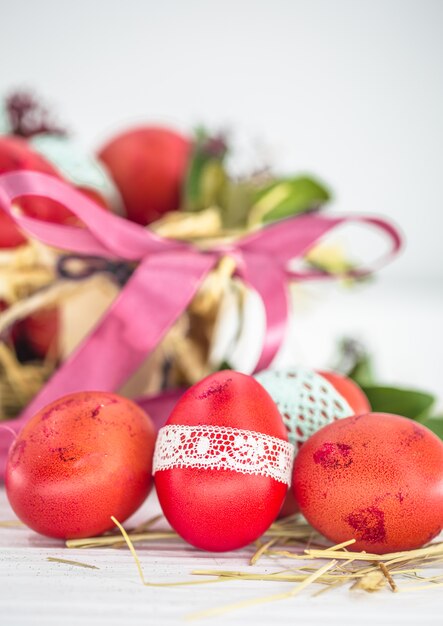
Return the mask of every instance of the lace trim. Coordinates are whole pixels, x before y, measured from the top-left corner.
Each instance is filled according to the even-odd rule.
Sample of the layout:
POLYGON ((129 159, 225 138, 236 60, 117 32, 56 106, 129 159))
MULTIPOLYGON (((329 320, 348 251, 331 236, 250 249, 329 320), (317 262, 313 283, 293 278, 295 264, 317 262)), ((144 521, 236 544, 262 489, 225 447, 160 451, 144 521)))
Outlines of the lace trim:
POLYGON ((315 372, 299 367, 293 367, 279 370, 265 370, 255 376, 256 380, 266 389, 277 405, 287 428, 289 441, 295 445, 297 449, 313 434, 322 427, 338 419, 352 415, 353 411, 347 402, 327 380, 315 372))
POLYGON ((179 467, 189 467, 203 469, 232 470, 240 473, 261 475, 270 477, 289 486, 291 481, 294 445, 278 438, 252 431, 228 427, 207 426, 169 425, 159 430, 154 455, 153 472, 179 467))

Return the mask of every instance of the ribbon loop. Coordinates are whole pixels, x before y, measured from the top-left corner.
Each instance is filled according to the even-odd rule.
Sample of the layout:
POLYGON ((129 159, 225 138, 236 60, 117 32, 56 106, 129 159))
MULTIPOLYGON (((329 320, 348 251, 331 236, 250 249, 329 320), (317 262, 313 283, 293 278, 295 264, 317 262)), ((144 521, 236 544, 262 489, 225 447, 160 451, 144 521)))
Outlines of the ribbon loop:
POLYGON ((35 172, 14 172, 0 175, 0 206, 13 218, 17 225, 33 236, 51 246, 80 253, 134 260, 139 260, 148 254, 154 254, 161 251, 188 248, 185 244, 161 238, 139 225, 119 217, 105 210, 83 194, 65 183, 49 175, 35 172), (11 207, 12 203, 22 196, 41 196, 59 202, 84 222, 85 228, 49 223, 35 218, 13 214, 11 207))
POLYGON ((244 252, 244 263, 238 272, 241 278, 253 289, 258 293, 264 305, 265 311, 266 326, 265 337, 259 359, 254 369, 255 372, 267 368, 272 362, 283 342, 289 315, 289 301, 286 286, 286 279, 284 268, 279 264, 274 262, 267 256, 251 252, 244 252))
POLYGON ((398 230, 385 220, 381 218, 356 215, 337 218, 336 226, 347 224, 356 223, 372 226, 386 236, 391 244, 387 251, 377 259, 369 266, 359 266, 338 274, 332 274, 321 270, 313 269, 302 271, 298 271, 287 269, 286 274, 288 279, 301 280, 348 278, 362 278, 372 274, 391 261, 400 250, 402 246, 402 239, 398 230))

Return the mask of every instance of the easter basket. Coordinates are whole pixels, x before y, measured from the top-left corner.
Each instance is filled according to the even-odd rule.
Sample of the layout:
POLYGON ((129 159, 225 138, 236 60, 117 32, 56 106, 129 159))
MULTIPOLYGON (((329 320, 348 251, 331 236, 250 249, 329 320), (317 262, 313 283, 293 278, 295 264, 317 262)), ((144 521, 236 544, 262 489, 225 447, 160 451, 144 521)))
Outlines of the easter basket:
MULTIPOLYGON (((148 233, 154 245, 164 245, 175 252, 175 241, 185 255, 184 260, 197 264, 183 279, 197 281, 186 296, 186 303, 162 331, 161 339, 139 361, 135 378, 125 374, 123 388, 130 395, 163 390, 169 387, 190 385, 224 364, 210 359, 211 348, 222 305, 228 295, 234 294, 241 320, 247 282, 259 292, 266 308, 268 327, 282 322, 289 311, 281 296, 286 297, 287 276, 275 273, 275 268, 262 266, 266 261, 250 246, 266 247, 269 234, 271 246, 286 248, 290 221, 295 235, 302 238, 301 247, 310 249, 303 257, 308 262, 324 252, 313 244, 324 234, 339 224, 346 222, 347 218, 323 218, 310 214, 278 222, 271 227, 253 230, 236 239, 220 230, 217 238, 208 236, 207 223, 202 237, 201 221, 207 222, 211 209, 197 215, 172 216, 153 225, 148 233), (249 259, 240 276, 237 258, 239 251, 249 259), (268 309, 276 304, 281 307, 276 320, 271 319, 276 312, 268 309), (188 221, 188 232, 183 235, 183 224, 188 221), (171 234, 177 235, 177 229, 181 229, 180 237, 171 238, 171 234), (273 283, 273 269, 277 279, 273 283), (201 260, 205 268, 198 267, 201 260)), ((49 248, 33 240, 26 248, 13 254, 3 271, 5 295, 14 291, 15 275, 19 276, 21 298, 16 285, 15 300, 0 316, 0 331, 2 335, 2 416, 8 417, 22 409, 55 369, 61 356, 69 353, 86 337, 108 306, 124 293, 126 282, 131 280, 136 263, 127 260, 115 262, 95 256, 66 254, 59 249, 49 248), (63 351, 51 358, 51 352, 40 362, 21 362, 8 338, 8 331, 20 320, 44 307, 60 306, 67 323, 62 334, 63 351)), ((49 196, 53 197, 52 186, 63 195, 72 191, 66 184, 53 182, 48 176, 29 174, 6 175, 0 179, 0 185, 45 185, 49 196)), ((304 274, 295 271, 288 276, 297 280, 335 275, 357 278, 366 275, 368 270, 336 269, 328 271, 325 265, 304 274)), ((124 220, 98 211, 92 216, 101 224, 102 220, 118 228, 124 220)), ((379 219, 364 218, 374 225, 383 227, 393 238, 395 249, 400 243, 391 227, 379 219)), ((281 337, 267 351, 258 368, 266 366, 281 344, 281 337)), ((27 218, 17 216, 17 222, 32 229, 35 225, 27 218)), ((179 264, 173 271, 180 282, 182 268, 179 264)), ((88 212, 92 212, 92 202, 85 200, 88 212)), ((286 250, 285 255, 292 258, 291 250, 286 250)), ((63 227, 57 227, 64 237, 63 227)), ((165 303, 159 302, 159 310, 165 303)))
MULTIPOLYGON (((60 274, 60 264, 68 258, 61 252, 42 244, 35 239, 30 239, 28 244, 14 250, 0 252, 0 299, 4 304, 0 319, 0 420, 11 419, 21 412, 63 361, 87 335, 116 297, 120 289, 118 277, 111 271, 107 272, 81 266, 83 271, 91 272, 90 276, 73 279, 60 274), (48 345, 44 351, 33 351, 28 342, 17 340, 17 329, 24 320, 30 319, 43 312, 57 312, 58 323, 52 334, 52 345, 48 345)), ((247 291, 243 283, 235 277, 235 263, 231 257, 225 255, 209 273, 188 306, 141 368, 126 384, 123 390, 131 396, 158 392, 165 388, 191 385, 222 365, 223 360, 216 361, 213 356, 214 336, 220 320, 222 306, 228 298, 241 326, 247 291)), ((205 215, 197 214, 181 220, 163 221, 153 225, 152 230, 171 237, 180 231, 183 238, 183 222, 187 221, 187 240, 196 242, 204 220, 205 238, 213 234, 208 227, 209 220, 213 221, 208 210, 205 215)), ((217 241, 228 241, 230 236, 222 237, 219 231, 217 241)), ((311 258, 325 253, 319 250, 311 252, 311 258)), ((75 261, 69 259, 73 267, 75 261)))
MULTIPOLYGON (((83 195, 85 185, 71 176, 61 180, 47 173, 19 172, 0 173, 0 217, 7 216, 26 236, 26 244, 12 250, 0 250, 0 338, 0 419, 16 432, 39 407, 66 393, 89 388, 117 391, 132 398, 187 387, 212 372, 229 366, 230 349, 241 331, 251 292, 258 294, 264 309, 264 338, 257 333, 255 371, 270 365, 282 343, 290 313, 290 283, 329 277, 350 280, 365 278, 374 268, 358 268, 341 249, 325 244, 322 239, 338 226, 354 220, 387 233, 393 248, 379 262, 383 264, 401 247, 398 233, 386 220, 361 216, 328 216, 321 210, 330 198, 330 191, 314 177, 305 175, 280 177, 266 170, 236 179, 228 173, 225 158, 227 154, 226 141, 199 131, 193 141, 177 208, 150 222, 148 228, 101 209, 91 194, 83 195), (21 341, 18 326, 37 315, 51 314, 58 315, 54 342, 36 354, 31 341, 21 341), (44 198, 59 204, 75 221, 52 223, 19 209, 25 196, 44 198), (221 323, 227 314, 236 317, 230 345, 215 351, 221 323)), ((64 160, 70 149, 63 147, 64 160)))
MULTIPOLYGON (((116 297, 120 289, 118 279, 110 272, 98 272, 80 280, 68 280, 58 274, 57 263, 65 258, 63 254, 30 239, 30 243, 11 252, 0 251, 0 299, 4 304, 0 319, 0 420, 12 419, 21 412, 63 361, 87 335, 116 297), (43 313, 57 313, 57 327, 53 328, 51 345, 45 346, 45 351, 32 350, 32 339, 28 337, 24 340, 17 331, 24 320, 31 320, 43 313)), ((125 386, 126 393, 131 396, 158 392, 166 387, 191 385, 217 367, 209 358, 215 327, 223 300, 228 292, 234 294, 241 313, 243 289, 241 283, 233 278, 234 264, 225 256, 210 273, 188 307, 169 331, 159 346, 125 386)))

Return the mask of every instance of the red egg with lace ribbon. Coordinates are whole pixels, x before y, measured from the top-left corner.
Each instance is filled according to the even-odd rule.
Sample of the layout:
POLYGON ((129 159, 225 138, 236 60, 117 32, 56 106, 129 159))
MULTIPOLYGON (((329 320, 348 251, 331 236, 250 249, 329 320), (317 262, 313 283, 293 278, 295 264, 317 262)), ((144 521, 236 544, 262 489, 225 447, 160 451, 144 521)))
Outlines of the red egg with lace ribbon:
POLYGON ((292 461, 293 447, 288 443, 286 430, 276 406, 264 388, 251 377, 232 371, 223 371, 212 375, 190 388, 179 401, 163 429, 159 431, 154 460, 155 482, 159 500, 165 515, 173 528, 187 541, 197 547, 213 551, 222 551, 240 548, 260 537, 275 519, 286 495, 292 461))

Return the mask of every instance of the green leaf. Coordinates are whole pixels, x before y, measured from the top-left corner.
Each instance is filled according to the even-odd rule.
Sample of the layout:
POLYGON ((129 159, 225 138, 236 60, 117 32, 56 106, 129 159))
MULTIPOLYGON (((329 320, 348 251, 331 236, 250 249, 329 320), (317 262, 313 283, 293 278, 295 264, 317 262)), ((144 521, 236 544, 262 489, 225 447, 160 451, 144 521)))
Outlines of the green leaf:
POLYGON ((281 178, 269 184, 264 188, 257 191, 254 204, 251 213, 251 222, 256 223, 268 223, 311 210, 317 209, 330 199, 330 193, 325 186, 318 181, 311 177, 305 176, 300 176, 292 178, 281 178))
POLYGON ((371 358, 366 354, 357 361, 348 374, 348 377, 355 381, 359 386, 371 385, 374 381, 373 367, 371 358))
POLYGON ((363 386, 363 391, 367 396, 372 408, 373 412, 381 412, 392 413, 418 420, 427 418, 435 401, 435 397, 428 393, 420 391, 407 389, 384 386, 363 386))
POLYGON ((420 420, 420 423, 428 428, 443 440, 443 416, 437 416, 435 417, 430 417, 420 420))
POLYGON ((224 161, 227 154, 227 147, 222 136, 211 137, 204 129, 197 129, 194 145, 183 190, 183 209, 187 211, 200 211, 214 205, 219 205, 224 195, 227 182, 227 176, 224 166, 224 161))

